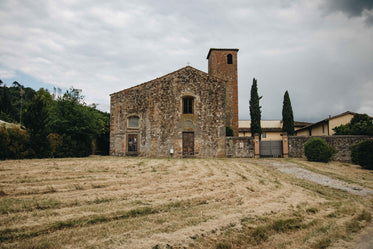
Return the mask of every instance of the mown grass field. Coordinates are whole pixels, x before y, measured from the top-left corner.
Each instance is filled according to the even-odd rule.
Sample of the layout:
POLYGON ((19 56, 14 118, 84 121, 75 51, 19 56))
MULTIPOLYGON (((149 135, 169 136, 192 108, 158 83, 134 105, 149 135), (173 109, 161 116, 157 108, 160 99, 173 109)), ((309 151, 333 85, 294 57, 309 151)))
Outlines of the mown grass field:
MULTIPOLYGON (((101 157, 75 159, 12 160, 0 162, 0 248, 221 248, 353 248, 355 236, 371 222, 373 209, 373 196, 358 196, 292 177, 264 164, 262 159, 164 159, 101 157)), ((307 162, 300 159, 288 159, 301 167, 364 187, 373 188, 373 174, 354 165, 338 163, 320 164, 307 162)))

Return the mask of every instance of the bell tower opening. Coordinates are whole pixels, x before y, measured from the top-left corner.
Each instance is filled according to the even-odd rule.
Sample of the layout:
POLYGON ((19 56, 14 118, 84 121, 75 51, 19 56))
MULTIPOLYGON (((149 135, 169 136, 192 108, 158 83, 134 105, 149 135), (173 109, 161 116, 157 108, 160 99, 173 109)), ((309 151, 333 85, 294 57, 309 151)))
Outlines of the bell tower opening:
POLYGON ((233 58, 232 60, 232 54, 228 54, 227 57, 227 64, 233 64, 233 60, 232 62, 233 58))
POLYGON ((225 80, 227 81, 226 94, 226 126, 230 126, 234 132, 234 136, 238 136, 238 85, 237 62, 237 54, 240 49, 234 48, 211 48, 208 53, 207 57, 208 61, 208 74, 225 80))

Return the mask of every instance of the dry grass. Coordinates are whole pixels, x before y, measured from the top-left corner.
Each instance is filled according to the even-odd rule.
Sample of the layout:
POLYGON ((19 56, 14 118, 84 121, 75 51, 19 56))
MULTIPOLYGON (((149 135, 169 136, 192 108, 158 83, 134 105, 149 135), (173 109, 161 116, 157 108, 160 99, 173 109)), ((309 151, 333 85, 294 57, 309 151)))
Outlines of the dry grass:
MULTIPOLYGON (((163 159, 100 157, 92 157, 81 159, 60 159, 0 161, 0 247, 7 248, 179 248, 187 247, 196 248, 324 248, 335 245, 348 247, 353 236, 371 222, 372 198, 357 196, 297 179, 260 164, 255 159, 163 159)), ((295 160, 301 166, 356 183, 364 177, 360 184, 366 187, 373 186, 372 174, 354 166, 336 163, 318 165, 295 160)))

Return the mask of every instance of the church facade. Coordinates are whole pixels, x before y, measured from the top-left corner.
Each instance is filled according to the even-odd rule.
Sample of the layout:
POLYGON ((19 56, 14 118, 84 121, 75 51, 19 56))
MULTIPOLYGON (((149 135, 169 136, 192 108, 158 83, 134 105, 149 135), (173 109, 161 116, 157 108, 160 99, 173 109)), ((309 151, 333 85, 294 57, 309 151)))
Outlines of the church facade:
POLYGON ((226 157, 226 127, 232 127, 235 136, 238 136, 238 101, 237 78, 237 55, 238 49, 219 49, 211 48, 208 53, 208 74, 192 67, 188 66, 154 80, 111 94, 110 154, 120 156, 135 155, 149 157, 211 157, 226 157))

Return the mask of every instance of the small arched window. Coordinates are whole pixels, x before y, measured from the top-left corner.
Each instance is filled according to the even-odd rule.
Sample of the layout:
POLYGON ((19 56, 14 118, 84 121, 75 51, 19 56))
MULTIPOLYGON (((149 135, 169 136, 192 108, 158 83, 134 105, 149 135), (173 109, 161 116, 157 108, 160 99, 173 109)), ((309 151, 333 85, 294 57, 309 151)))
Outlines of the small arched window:
POLYGON ((227 59, 227 64, 232 64, 233 62, 232 54, 228 54, 227 59))
POLYGON ((186 114, 193 114, 193 110, 194 98, 190 96, 188 96, 183 98, 183 113, 186 114))
POLYGON ((135 116, 132 116, 128 118, 128 128, 139 128, 139 117, 135 116))

